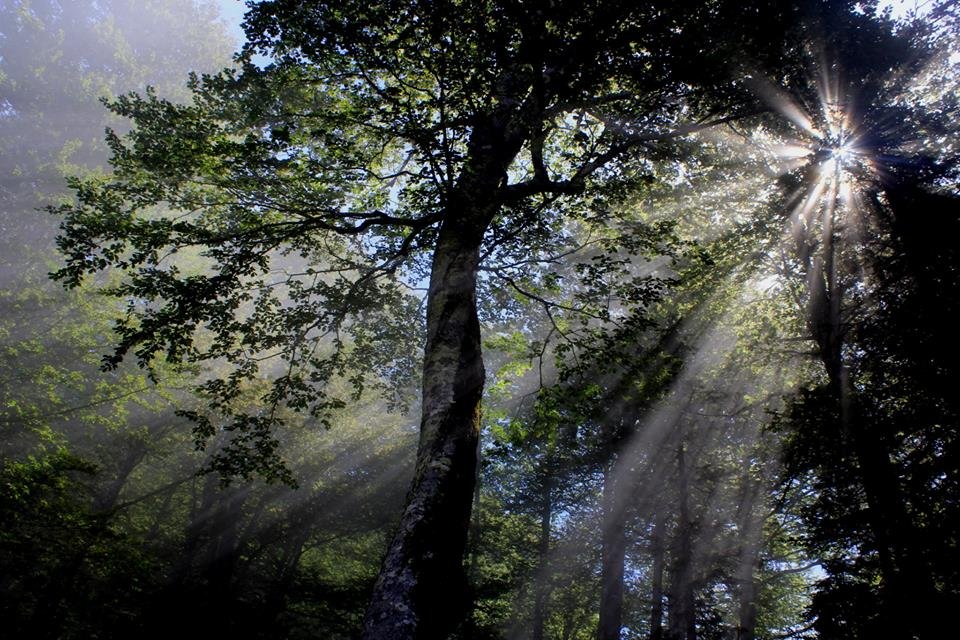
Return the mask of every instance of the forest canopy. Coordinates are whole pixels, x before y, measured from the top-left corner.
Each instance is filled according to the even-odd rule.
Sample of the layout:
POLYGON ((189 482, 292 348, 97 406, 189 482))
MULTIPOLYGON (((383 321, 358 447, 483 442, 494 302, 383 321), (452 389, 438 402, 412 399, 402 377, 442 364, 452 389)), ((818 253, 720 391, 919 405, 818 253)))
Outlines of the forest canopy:
POLYGON ((959 603, 957 411, 958 229, 958 14, 953 2, 930 2, 905 13, 874 3, 839 0, 658 2, 400 0, 248 1, 239 52, 209 2, 6 0, 0 4, 0 220, 2 243, 0 545, 0 609, 13 638, 228 636, 241 638, 488 639, 935 638, 959 603))

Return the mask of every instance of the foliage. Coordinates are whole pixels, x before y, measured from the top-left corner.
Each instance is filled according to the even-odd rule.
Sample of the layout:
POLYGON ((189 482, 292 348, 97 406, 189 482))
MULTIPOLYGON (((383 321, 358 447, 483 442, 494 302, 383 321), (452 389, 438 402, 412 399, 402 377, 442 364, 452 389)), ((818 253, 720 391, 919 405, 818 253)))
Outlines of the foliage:
MULTIPOLYGON (((955 252, 958 212, 955 145, 950 142, 955 100, 912 88, 869 55, 847 55, 839 41, 849 72, 870 79, 863 86, 847 89, 837 98, 858 103, 857 150, 873 160, 839 170, 853 193, 844 200, 828 200, 807 217, 792 253, 783 260, 787 276, 807 279, 805 288, 795 285, 823 375, 800 393, 781 426, 786 433, 787 480, 807 484, 814 494, 803 506, 808 548, 820 558, 826 572, 810 607, 824 636, 857 638, 886 633, 926 637, 947 622, 941 616, 957 598, 954 577, 941 569, 954 564, 955 534, 948 524, 956 490, 952 482, 957 414, 950 390, 957 377, 952 335, 956 319, 955 252), (907 619, 898 615, 895 608, 906 606, 918 614, 907 619)), ((925 73, 942 66, 946 50, 934 50, 925 73)), ((903 60, 903 68, 917 69, 924 57, 903 60)))
MULTIPOLYGON (((907 638, 933 629, 958 600, 956 386, 957 237, 955 17, 944 3, 930 14, 944 29, 871 17, 869 3, 817 2, 659 3, 261 2, 247 16, 249 44, 232 69, 183 81, 185 62, 217 66, 228 48, 206 5, 192 2, 17 2, 0 6, 0 136, 2 292, 0 296, 0 520, 0 600, 5 632, 24 637, 167 637, 180 634, 261 638, 354 638, 414 464, 413 388, 421 377, 429 267, 442 228, 480 202, 489 218, 479 241, 478 301, 488 368, 479 478, 466 564, 472 606, 453 638, 596 638, 611 540, 624 536, 622 637, 684 637, 687 620, 699 638, 876 637, 896 628, 907 638), (800 105, 818 102, 815 67, 836 58, 863 131, 861 153, 900 160, 876 174, 865 162, 848 169, 862 189, 859 234, 850 220, 827 232, 814 217, 784 235, 793 192, 818 176, 809 164, 775 178, 768 158, 743 138, 801 136, 794 121, 762 109, 782 92, 800 105), (38 280, 57 266, 50 253, 52 222, 32 209, 50 204, 63 215, 64 294, 38 280), (878 489, 864 453, 887 462, 888 484, 878 489), (120 346, 104 359, 105 335, 116 321, 120 346), (61 177, 73 173, 76 202, 64 199, 61 177), (781 439, 786 466, 774 487, 781 439), (826 53, 815 40, 817 31, 832 34, 826 53), (831 299, 843 312, 826 323, 831 299), (935 79, 904 87, 903 76, 935 79), (113 173, 98 172, 109 150, 113 173)), ((814 160, 823 160, 831 141, 815 140, 814 160)))
POLYGON ((156 557, 139 546, 137 540, 96 510, 93 499, 81 478, 97 472, 94 466, 61 450, 44 456, 6 462, 0 472, 0 511, 4 524, 0 540, 0 568, 4 623, 8 633, 23 637, 54 637, 81 638, 106 632, 119 634, 133 623, 137 607, 156 575, 156 557))

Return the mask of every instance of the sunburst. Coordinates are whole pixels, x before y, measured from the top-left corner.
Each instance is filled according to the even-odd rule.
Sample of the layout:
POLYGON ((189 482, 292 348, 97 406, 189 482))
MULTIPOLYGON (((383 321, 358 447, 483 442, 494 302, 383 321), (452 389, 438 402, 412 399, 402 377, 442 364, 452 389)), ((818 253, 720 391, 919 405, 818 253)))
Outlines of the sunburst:
POLYGON ((805 108, 802 102, 771 85, 755 82, 754 87, 759 96, 779 115, 793 125, 794 135, 775 134, 763 128, 755 129, 750 140, 767 154, 777 174, 782 174, 813 167, 822 184, 810 184, 810 194, 836 180, 841 190, 849 192, 857 182, 867 178, 875 172, 874 155, 866 143, 869 138, 868 132, 862 130, 847 92, 840 91, 838 81, 824 74, 817 84, 817 99, 814 109, 805 108))
POLYGON ((842 86, 839 80, 823 72, 816 84, 816 98, 805 103, 772 85, 755 82, 753 88, 775 113, 791 125, 792 133, 774 132, 764 127, 758 127, 751 133, 750 142, 762 151, 771 169, 778 175, 791 174, 802 178, 801 186, 792 199, 791 224, 793 235, 803 232, 809 234, 817 227, 827 231, 822 250, 833 250, 832 234, 854 226, 846 223, 856 221, 860 202, 859 194, 879 176, 878 156, 871 144, 871 131, 859 120, 852 96, 856 91, 842 86))

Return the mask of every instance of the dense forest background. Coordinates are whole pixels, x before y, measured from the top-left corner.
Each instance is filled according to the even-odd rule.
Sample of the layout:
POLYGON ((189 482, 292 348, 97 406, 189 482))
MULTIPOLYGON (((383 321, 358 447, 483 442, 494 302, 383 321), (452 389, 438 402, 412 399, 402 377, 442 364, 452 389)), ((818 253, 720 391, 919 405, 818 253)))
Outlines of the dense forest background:
MULTIPOLYGON (((952 2, 929 2, 910 13, 865 3, 829 3, 844 20, 798 22, 790 69, 746 83, 753 102, 717 120, 676 127, 695 106, 670 103, 670 133, 650 141, 627 169, 599 174, 582 199, 566 206, 560 193, 544 198, 539 226, 495 231, 479 273, 478 306, 486 368, 477 470, 465 559, 466 597, 453 639, 615 639, 935 638, 960 602, 958 388, 960 293, 959 13, 952 2)), ((278 348, 284 334, 309 335, 309 283, 325 282, 324 303, 353 310, 351 329, 317 335, 317 353, 347 353, 316 378, 293 379, 286 359, 238 374, 212 313, 195 338, 209 358, 188 349, 114 355, 139 326, 129 320, 172 291, 177 281, 130 285, 124 250, 78 248, 76 200, 97 201, 108 226, 112 192, 146 200, 154 220, 164 219, 163 202, 204 193, 181 191, 176 162, 203 176, 210 166, 189 138, 156 134, 171 122, 203 123, 204 109, 230 109, 229 87, 187 74, 282 68, 265 44, 242 55, 216 5, 198 0, 0 0, 0 635, 12 638, 124 638, 128 637, 355 638, 410 486, 418 443, 428 264, 415 254, 374 294, 387 312, 333 297, 361 256, 405 247, 403 235, 387 230, 378 239, 320 257, 296 238, 272 252, 262 280, 230 312, 262 329, 250 350, 278 348), (212 405, 230 417, 271 415, 271 432, 213 427, 206 415, 212 405), (147 135, 125 139, 150 179, 133 174, 120 142, 134 121, 147 135), (124 181, 110 183, 111 161, 124 181)), ((585 111, 564 118, 509 169, 511 182, 537 184, 544 159, 568 168, 612 126, 585 111)), ((424 170, 410 147, 382 146, 380 192, 355 194, 380 206, 430 197, 429 188, 404 175, 424 170)), ((271 171, 295 154, 304 130, 274 124, 263 114, 271 171)), ((204 253, 199 242, 178 248, 182 273, 205 274, 224 254, 204 253)), ((286 85, 274 95, 236 98, 236 105, 307 104, 286 85)), ((379 87, 384 112, 397 107, 402 84, 379 87)), ((370 153, 363 147, 335 147, 342 155, 370 153)))

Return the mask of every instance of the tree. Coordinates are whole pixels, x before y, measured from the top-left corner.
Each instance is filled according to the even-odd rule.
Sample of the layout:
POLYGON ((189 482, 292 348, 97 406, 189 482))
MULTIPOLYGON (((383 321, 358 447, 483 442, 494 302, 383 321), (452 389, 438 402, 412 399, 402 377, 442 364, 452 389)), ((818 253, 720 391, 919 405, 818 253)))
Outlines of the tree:
MULTIPOLYGON (((904 637, 934 637, 947 621, 942 615, 958 600, 955 577, 939 568, 953 565, 956 548, 949 525, 931 536, 931 523, 956 520, 947 514, 956 487, 953 483, 957 408, 949 391, 957 379, 953 332, 957 310, 955 241, 960 213, 956 184, 955 99, 910 86, 904 77, 940 73, 952 48, 937 42, 936 19, 951 15, 943 4, 922 24, 904 25, 897 34, 839 32, 822 64, 824 112, 814 113, 815 127, 833 132, 824 137, 814 163, 787 176, 786 183, 806 182, 807 200, 795 208, 791 252, 784 257, 784 269, 792 280, 822 374, 793 404, 787 450, 789 478, 812 485, 817 497, 804 506, 811 549, 822 557, 827 574, 813 603, 818 632, 834 637, 864 637, 891 633, 904 637), (917 614, 901 616, 902 606, 917 614)), ((956 83, 949 72, 942 80, 956 83)))
MULTIPOLYGON (((753 111, 757 107, 743 80, 749 72, 791 78, 792 33, 802 13, 848 14, 853 2, 766 3, 498 2, 299 2, 276 0, 252 4, 245 23, 248 40, 239 71, 193 79, 194 103, 178 106, 151 93, 119 97, 110 107, 135 125, 128 136, 109 135, 114 174, 106 179, 74 180, 78 203, 61 208, 65 218, 60 243, 67 264, 56 275, 70 287, 105 267, 119 268, 126 276, 112 291, 129 302, 110 368, 132 351, 144 367, 156 359, 231 362, 233 373, 203 383, 211 411, 191 413, 200 442, 222 429, 233 437, 212 459, 211 467, 224 473, 292 479, 277 462, 276 427, 283 404, 320 415, 341 401, 323 392, 323 383, 354 368, 375 374, 352 382, 409 382, 415 371, 408 345, 418 344, 417 299, 404 291, 427 280, 420 439, 414 478, 396 535, 389 546, 364 625, 366 638, 442 637, 459 618, 461 563, 472 501, 483 378, 477 291, 497 283, 477 275, 481 263, 522 266, 568 248, 567 224, 612 224, 620 195, 645 178, 646 159, 685 134, 753 111), (264 411, 248 415, 233 404, 251 379, 274 372, 264 411), (188 270, 179 258, 194 252, 206 259, 207 268, 188 270), (255 65, 255 54, 267 55, 270 64, 255 65)), ((610 263, 601 262, 590 275, 600 281, 610 263)))
POLYGON ((102 170, 108 159, 102 128, 117 120, 104 109, 99 98, 142 88, 149 79, 170 96, 184 95, 184 75, 192 68, 217 69, 229 60, 229 42, 210 5, 192 0, 134 2, 126 0, 68 3, 37 0, 5 2, 0 8, 0 218, 0 269, 2 318, 0 322, 0 419, 5 455, 18 458, 68 445, 73 453, 100 465, 100 477, 116 474, 113 488, 104 488, 104 505, 123 480, 140 449, 175 422, 169 414, 170 392, 156 389, 132 366, 116 372, 110 377, 99 376, 97 351, 119 311, 90 287, 66 293, 48 281, 47 272, 55 263, 53 241, 57 231, 56 220, 39 209, 67 198, 65 175, 78 172, 88 175, 102 170), (122 455, 99 456, 88 435, 110 431, 130 449, 122 455), (146 438, 124 422, 138 420, 152 427, 146 438))
POLYGON ((142 88, 148 78, 169 95, 183 94, 183 76, 192 68, 218 69, 229 60, 229 43, 210 5, 192 0, 134 2, 130 0, 56 2, 11 0, 0 4, 0 278, 0 437, 3 457, 0 505, 5 525, 0 548, 2 604, 6 633, 23 637, 51 638, 119 634, 133 626, 145 594, 157 583, 158 561, 155 547, 145 542, 121 506, 130 495, 131 479, 157 449, 173 440, 185 444, 183 422, 172 417, 170 388, 153 388, 134 366, 100 377, 96 353, 118 310, 90 288, 64 292, 45 277, 54 262, 55 220, 39 208, 66 198, 65 174, 101 171, 107 159, 102 130, 112 119, 98 98, 142 88))

